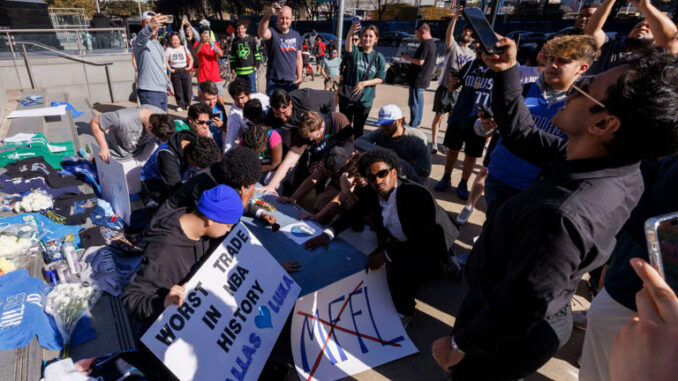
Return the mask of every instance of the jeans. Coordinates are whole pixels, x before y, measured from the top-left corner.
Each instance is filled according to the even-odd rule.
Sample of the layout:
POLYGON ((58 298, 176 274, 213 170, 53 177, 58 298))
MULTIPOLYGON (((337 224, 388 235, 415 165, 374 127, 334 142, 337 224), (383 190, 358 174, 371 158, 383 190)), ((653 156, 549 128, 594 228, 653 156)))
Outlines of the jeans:
POLYGON ((410 126, 414 128, 418 128, 420 126, 422 118, 424 103, 424 88, 417 88, 409 87, 409 95, 408 104, 410 108, 410 126))
POLYGON ((137 94, 139 101, 142 106, 146 104, 155 106, 163 110, 163 111, 167 111, 168 105, 168 97, 166 92, 149 91, 147 90, 137 89, 137 94))
POLYGON ((521 192, 520 190, 507 185, 494 177, 493 177, 491 173, 487 176, 485 183, 485 198, 487 207, 486 214, 486 218, 489 219, 503 203, 511 197, 521 192))
POLYGON ((171 78, 172 84, 174 88, 175 99, 178 107, 186 109, 190 106, 192 99, 192 82, 191 73, 184 69, 176 69, 176 71, 172 74, 171 78))
POLYGON ((276 80, 269 78, 267 78, 266 94, 270 97, 275 90, 280 89, 290 92, 294 90, 298 89, 298 86, 293 83, 295 82, 281 81, 276 80))
POLYGON ((250 88, 252 93, 256 93, 257 91, 257 83, 256 78, 257 72, 253 72, 247 75, 240 75, 236 76, 239 78, 243 78, 248 80, 250 84, 250 88))

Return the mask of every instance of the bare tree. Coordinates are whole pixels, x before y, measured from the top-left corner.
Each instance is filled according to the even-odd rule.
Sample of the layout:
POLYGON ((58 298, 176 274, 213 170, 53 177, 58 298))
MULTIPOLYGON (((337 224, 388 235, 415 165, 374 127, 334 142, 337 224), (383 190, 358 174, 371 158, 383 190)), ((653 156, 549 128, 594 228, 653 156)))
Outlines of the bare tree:
POLYGON ((368 3, 372 5, 373 9, 377 11, 378 19, 378 20, 382 21, 382 17, 389 5, 391 5, 396 4, 400 2, 399 0, 368 0, 368 3))

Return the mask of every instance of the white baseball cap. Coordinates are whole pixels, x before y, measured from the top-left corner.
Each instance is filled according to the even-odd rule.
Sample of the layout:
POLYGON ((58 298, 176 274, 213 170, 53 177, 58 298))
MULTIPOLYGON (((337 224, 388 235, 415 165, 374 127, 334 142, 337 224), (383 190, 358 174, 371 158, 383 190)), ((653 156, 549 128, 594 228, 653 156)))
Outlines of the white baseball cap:
POLYGON ((145 11, 144 13, 143 11, 142 18, 143 20, 152 18, 152 17, 156 15, 156 13, 152 11, 145 11))
POLYGON ((376 124, 380 126, 383 125, 387 125, 393 123, 394 121, 404 118, 401 109, 397 106, 393 104, 383 106, 379 111, 378 120, 376 124))

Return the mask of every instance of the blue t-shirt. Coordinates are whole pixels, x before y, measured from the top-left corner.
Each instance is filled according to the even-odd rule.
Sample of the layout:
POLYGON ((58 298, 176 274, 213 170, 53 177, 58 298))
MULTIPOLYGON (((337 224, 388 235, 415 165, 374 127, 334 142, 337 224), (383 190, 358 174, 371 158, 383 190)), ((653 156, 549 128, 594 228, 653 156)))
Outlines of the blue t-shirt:
POLYGON ((302 47, 301 35, 296 31, 291 29, 286 33, 282 33, 273 27, 269 27, 272 36, 270 42, 268 55, 269 61, 267 72, 267 79, 290 82, 296 81, 296 71, 297 53, 302 47))
POLYGON ((73 226, 60 224, 53 221, 44 215, 36 213, 24 213, 15 216, 0 218, 0 228, 10 225, 21 224, 32 225, 38 227, 38 237, 44 233, 41 239, 42 243, 47 243, 51 240, 61 241, 68 233, 73 234, 75 239, 74 244, 76 247, 80 247, 80 240, 79 233, 83 226, 73 226))
MULTIPOLYGON (((523 190, 535 180, 541 171, 540 168, 515 155, 505 147, 500 139, 491 155, 491 159, 488 169, 489 173, 496 179, 507 185, 519 190, 523 190)), ((564 100, 549 105, 537 83, 534 83, 529 86, 525 99, 525 103, 532 115, 537 128, 566 140, 568 138, 565 134, 551 123, 551 119, 564 104, 564 100)))
POLYGON ((489 68, 479 59, 475 59, 465 65, 460 72, 462 83, 462 87, 451 115, 448 119, 448 125, 464 128, 472 128, 478 113, 477 104, 482 104, 491 109, 492 100, 493 78, 493 71, 489 68))
POLYGON ((28 270, 22 269, 0 276, 0 350, 8 350, 25 347, 36 334, 40 345, 49 350, 58 350, 62 348, 60 335, 52 318, 44 312, 44 301, 51 288, 39 279, 29 276, 28 270))

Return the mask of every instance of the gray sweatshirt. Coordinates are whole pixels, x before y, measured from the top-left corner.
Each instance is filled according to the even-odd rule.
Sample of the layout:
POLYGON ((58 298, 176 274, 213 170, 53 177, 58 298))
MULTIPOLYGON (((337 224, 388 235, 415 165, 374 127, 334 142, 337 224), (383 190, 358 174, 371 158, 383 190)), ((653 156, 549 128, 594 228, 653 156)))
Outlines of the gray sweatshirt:
MULTIPOLYGON (((394 139, 383 134, 380 127, 362 136, 355 141, 355 149, 359 151, 369 151, 376 147, 380 147, 393 150, 400 158, 406 166, 411 166, 418 176, 425 180, 429 175, 431 171, 431 156, 427 146, 427 138, 424 133, 416 129, 405 126, 405 132, 401 137, 394 139)), ((405 172, 410 168, 402 168, 405 172)))
POLYGON ((161 92, 166 92, 169 87, 169 79, 166 72, 165 65, 165 55, 162 47, 157 39, 149 39, 153 31, 148 23, 139 33, 135 39, 133 48, 138 70, 138 83, 137 88, 143 90, 161 92))

